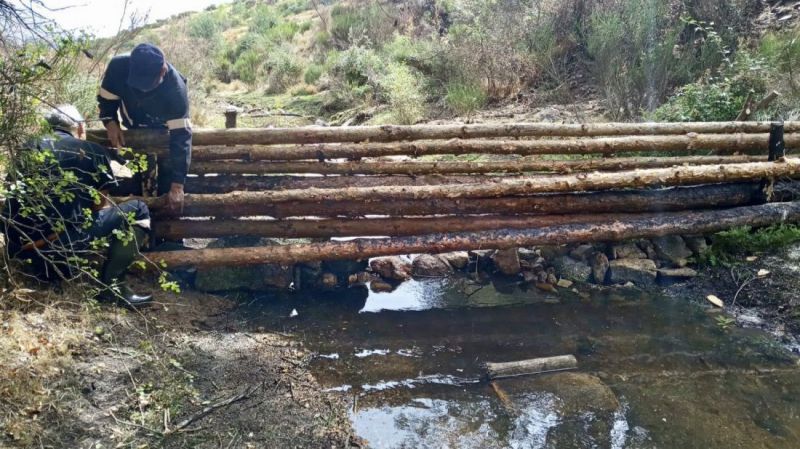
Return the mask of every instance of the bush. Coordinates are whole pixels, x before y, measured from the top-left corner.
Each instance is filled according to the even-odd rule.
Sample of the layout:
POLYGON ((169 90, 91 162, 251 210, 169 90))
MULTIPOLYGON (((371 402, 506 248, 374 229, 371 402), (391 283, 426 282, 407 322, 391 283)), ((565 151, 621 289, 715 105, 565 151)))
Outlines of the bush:
POLYGON ((324 71, 324 67, 316 64, 311 64, 306 70, 304 76, 304 82, 307 84, 312 85, 316 83, 321 77, 324 71))
POLYGON ((338 4, 332 8, 329 29, 329 34, 334 46, 340 49, 344 49, 357 44, 365 37, 378 48, 390 39, 395 29, 393 17, 398 13, 391 4, 379 4, 375 2, 369 2, 365 5, 344 5, 338 4))
POLYGON ((251 13, 252 15, 250 23, 250 30, 260 33, 264 33, 273 27, 278 24, 280 18, 276 13, 273 7, 263 4, 259 4, 251 13))
POLYGON ((379 82, 391 110, 395 123, 407 125, 414 124, 423 118, 425 113, 424 97, 419 80, 421 78, 407 66, 399 63, 391 63, 388 67, 387 73, 379 82))
POLYGON ((727 121, 735 119, 743 108, 748 97, 752 94, 754 98, 761 98, 766 92, 767 88, 766 84, 767 68, 760 59, 755 59, 745 52, 740 52, 734 63, 719 76, 707 79, 703 79, 680 88, 677 93, 653 113, 653 119, 660 121, 727 121))
POLYGON ((193 15, 188 22, 188 30, 187 32, 190 37, 201 39, 211 39, 223 28, 222 24, 218 19, 216 14, 212 12, 206 12, 193 15))
POLYGON ((796 26, 794 29, 787 33, 777 33, 771 32, 766 34, 762 39, 760 46, 760 54, 768 60, 771 65, 779 72, 777 73, 784 76, 794 96, 800 95, 800 86, 798 62, 800 61, 800 26, 796 26))
POLYGON ((445 100, 448 107, 453 113, 463 116, 468 116, 483 107, 486 103, 487 99, 483 88, 473 83, 452 82, 447 86, 445 100))
POLYGON ((254 50, 246 50, 238 56, 231 69, 233 76, 238 79, 246 83, 251 85, 255 84, 259 77, 263 63, 263 56, 258 52, 254 50))
POLYGON ((300 77, 303 73, 303 67, 296 57, 292 54, 291 50, 283 49, 276 49, 270 53, 266 66, 269 74, 268 83, 268 93, 282 93, 298 82, 300 77))

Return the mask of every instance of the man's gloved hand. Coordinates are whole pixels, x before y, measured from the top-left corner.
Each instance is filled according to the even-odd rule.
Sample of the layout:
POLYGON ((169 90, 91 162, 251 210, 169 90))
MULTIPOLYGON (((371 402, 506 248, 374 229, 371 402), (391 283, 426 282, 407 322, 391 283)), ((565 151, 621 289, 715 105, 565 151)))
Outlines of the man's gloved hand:
POLYGON ((170 211, 174 213, 177 212, 183 213, 184 195, 184 185, 177 183, 172 183, 169 193, 167 195, 167 204, 170 211))
POLYGON ((114 121, 110 121, 105 125, 107 132, 107 136, 110 142, 111 147, 117 148, 121 148, 125 146, 123 134, 121 129, 119 123, 114 121))

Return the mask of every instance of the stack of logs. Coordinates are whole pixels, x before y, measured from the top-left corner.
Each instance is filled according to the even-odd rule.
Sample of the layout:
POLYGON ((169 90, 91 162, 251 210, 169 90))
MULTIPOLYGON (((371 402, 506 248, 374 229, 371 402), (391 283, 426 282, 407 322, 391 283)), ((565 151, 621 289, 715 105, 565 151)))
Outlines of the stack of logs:
MULTIPOLYGON (((438 125, 320 128, 194 130, 192 174, 187 182, 185 206, 180 217, 169 215, 162 198, 145 198, 154 213, 156 234, 167 239, 245 235, 281 238, 314 238, 316 242, 251 248, 215 249, 150 253, 150 257, 173 266, 217 266, 364 258, 386 255, 516 247, 577 242, 615 241, 673 234, 693 234, 713 232, 740 225, 758 226, 800 219, 800 202, 772 202, 772 180, 800 178, 800 160, 783 157, 783 143, 788 149, 800 147, 800 121, 781 125, 759 122, 722 122, 716 123, 438 125)), ((124 139, 132 148, 164 158, 167 153, 166 132, 130 131, 124 139)), ((103 133, 93 132, 90 139, 103 143, 103 133)))

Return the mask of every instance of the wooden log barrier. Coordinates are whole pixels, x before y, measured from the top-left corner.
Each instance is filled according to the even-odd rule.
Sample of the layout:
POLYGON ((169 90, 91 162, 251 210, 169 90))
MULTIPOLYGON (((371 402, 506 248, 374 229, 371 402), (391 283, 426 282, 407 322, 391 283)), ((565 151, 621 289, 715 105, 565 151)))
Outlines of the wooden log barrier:
MULTIPOLYGON (((585 193, 541 194, 523 197, 460 199, 439 198, 426 200, 290 202, 277 203, 259 202, 238 205, 234 208, 213 201, 214 195, 194 195, 190 197, 206 197, 208 201, 187 203, 182 214, 187 217, 208 217, 267 216, 275 218, 300 217, 358 217, 382 215, 396 216, 465 215, 490 214, 552 214, 669 211, 703 208, 728 207, 765 202, 760 182, 682 187, 651 190, 623 190, 585 193)), ((163 217, 169 214, 164 207, 151 210, 156 217, 163 217)), ((145 199, 152 204, 157 200, 145 199)))
POLYGON ((585 242, 607 242, 688 233, 698 234, 716 232, 738 226, 764 226, 779 223, 800 221, 800 202, 776 203, 720 210, 647 214, 601 223, 557 225, 525 230, 498 230, 473 233, 440 233, 421 236, 374 240, 358 239, 359 240, 244 248, 191 250, 147 253, 146 257, 155 262, 164 262, 171 268, 192 266, 199 267, 240 266, 269 263, 288 264, 299 262, 348 259, 365 259, 370 257, 418 253, 434 253, 481 248, 494 249, 585 242))
POLYGON ((571 173, 578 171, 612 171, 642 168, 658 168, 691 165, 725 164, 755 162, 767 162, 767 156, 696 156, 679 158, 661 157, 611 158, 599 158, 580 160, 550 161, 522 159, 503 161, 462 162, 456 161, 421 162, 407 161, 381 161, 326 163, 322 162, 201 162, 192 164, 191 172, 196 174, 301 174, 342 175, 415 175, 438 174, 470 174, 544 172, 571 173))
MULTIPOLYGON (((762 162, 738 164, 692 166, 676 168, 648 169, 611 173, 586 173, 545 177, 528 177, 510 180, 500 178, 496 182, 479 184, 425 186, 385 186, 365 188, 292 190, 259 192, 237 192, 215 195, 189 195, 185 197, 184 212, 188 215, 216 215, 210 211, 227 211, 226 215, 246 215, 246 211, 285 202, 372 201, 385 201, 472 198, 493 198, 541 193, 575 192, 687 185, 743 181, 768 178, 797 177, 800 173, 800 159, 784 159, 778 162, 762 162)), ((163 208, 165 197, 152 199, 144 198, 150 208, 157 211, 163 208)))
MULTIPOLYGON (((676 135, 693 133, 706 134, 767 133, 770 129, 770 122, 698 122, 694 123, 607 123, 585 124, 521 123, 513 124, 431 125, 397 126, 319 127, 253 129, 196 129, 193 133, 193 144, 197 146, 220 145, 262 145, 349 142, 382 142, 412 140, 542 137, 556 136, 571 137, 627 136, 639 135, 676 135)), ((142 150, 168 147, 168 132, 164 130, 129 130, 124 133, 127 145, 142 150)), ((87 136, 91 141, 108 144, 105 130, 90 130, 87 136)), ((786 133, 800 132, 800 122, 785 122, 786 133)))

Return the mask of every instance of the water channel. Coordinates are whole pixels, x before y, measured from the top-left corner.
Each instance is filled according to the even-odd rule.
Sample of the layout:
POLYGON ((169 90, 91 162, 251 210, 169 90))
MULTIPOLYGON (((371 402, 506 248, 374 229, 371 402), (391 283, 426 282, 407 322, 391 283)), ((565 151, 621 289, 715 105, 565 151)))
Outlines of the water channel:
POLYGON ((305 293, 286 299, 265 294, 242 311, 252 328, 295 333, 316 355, 311 368, 324 387, 345 396, 352 405, 351 417, 356 433, 374 448, 787 448, 800 448, 800 368, 794 355, 763 331, 722 326, 713 310, 689 299, 651 296, 634 289, 549 293, 500 280, 480 286, 464 277, 406 282, 392 293, 373 293, 362 287, 331 295, 305 293), (579 370, 496 381, 496 389, 482 379, 481 363, 510 361, 572 353, 579 361, 579 370))

